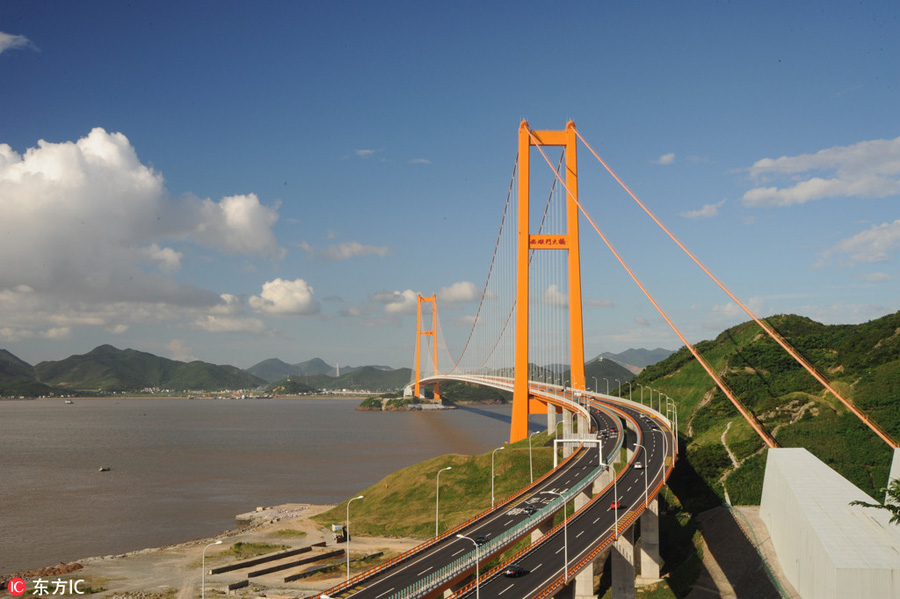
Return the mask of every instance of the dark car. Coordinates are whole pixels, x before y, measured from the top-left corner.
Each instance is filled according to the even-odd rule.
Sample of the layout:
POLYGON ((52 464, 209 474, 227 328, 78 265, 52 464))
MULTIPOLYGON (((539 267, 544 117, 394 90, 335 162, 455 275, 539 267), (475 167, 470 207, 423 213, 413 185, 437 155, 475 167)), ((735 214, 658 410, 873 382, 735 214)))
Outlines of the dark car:
POLYGON ((487 542, 488 538, 486 535, 482 535, 475 538, 475 543, 480 546, 481 545, 485 544, 487 542))
POLYGON ((529 572, 521 566, 517 564, 510 564, 503 569, 502 573, 505 577, 509 577, 513 578, 525 575, 529 572))
POLYGON ((527 515, 532 515, 538 511, 536 507, 532 505, 527 505, 523 508, 527 515))

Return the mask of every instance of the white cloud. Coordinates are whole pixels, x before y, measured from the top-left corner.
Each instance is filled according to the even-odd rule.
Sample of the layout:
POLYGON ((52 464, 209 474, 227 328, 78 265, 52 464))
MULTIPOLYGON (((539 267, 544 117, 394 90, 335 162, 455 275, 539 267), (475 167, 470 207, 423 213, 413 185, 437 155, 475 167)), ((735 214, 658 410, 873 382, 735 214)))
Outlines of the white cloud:
POLYGON ((876 225, 851 237, 840 241, 833 247, 823 252, 815 265, 817 267, 822 266, 830 261, 833 255, 845 255, 851 265, 859 263, 871 263, 888 261, 892 255, 900 251, 900 218, 891 223, 876 225))
POLYGON ((356 241, 333 244, 321 249, 315 248, 305 241, 299 245, 309 254, 333 261, 345 260, 357 257, 362 257, 372 255, 383 257, 387 256, 390 251, 388 247, 364 245, 356 241))
POLYGON ((889 274, 880 272, 874 272, 872 273, 865 273, 856 275, 856 277, 866 282, 876 284, 885 281, 894 279, 895 277, 889 274))
POLYGON ((290 281, 279 278, 264 284, 260 296, 252 296, 249 300, 250 307, 258 313, 283 316, 309 315, 318 313, 320 308, 319 303, 314 297, 314 289, 302 279, 297 279, 290 281))
POLYGON ((431 164, 431 161, 427 159, 423 158, 416 158, 411 160, 410 161, 411 164, 431 164))
POLYGON ((0 302, 8 339, 67 336, 75 326, 100 326, 115 334, 139 324, 156 326, 179 321, 188 322, 215 309, 221 309, 223 300, 218 293, 175 280, 171 275, 182 267, 186 254, 179 246, 196 245, 229 254, 253 256, 278 256, 283 254, 271 229, 278 219, 277 208, 263 206, 254 194, 229 196, 218 201, 191 196, 173 197, 166 188, 162 174, 143 164, 125 135, 95 128, 86 136, 73 142, 52 143, 42 140, 21 155, 6 144, 0 144, 0 282, 0 302))
POLYGON ((900 194, 900 137, 889 140, 883 139, 860 142, 849 146, 838 146, 822 150, 816 153, 782 157, 775 159, 767 158, 757 161, 750 169, 750 176, 758 180, 765 180, 772 177, 789 177, 793 184, 787 187, 761 186, 747 191, 743 197, 744 204, 751 206, 783 206, 827 198, 845 197, 882 198, 900 194))
POLYGON ((370 300, 384 305, 384 311, 389 314, 416 314, 418 305, 418 293, 408 289, 402 292, 394 291, 382 291, 370 295, 370 300))
POLYGON ((550 305, 557 306, 567 307, 569 300, 568 295, 564 293, 560 290, 559 286, 555 284, 551 284, 545 291, 542 298, 543 303, 550 305))
POLYGON ((261 319, 245 317, 231 317, 208 314, 197 319, 194 323, 194 328, 213 333, 244 333, 260 335, 271 335, 272 332, 261 319))
POLYGON ((610 307, 614 305, 613 301, 608 299, 601 300, 599 299, 591 299, 584 301, 584 306, 603 307, 610 307))
POLYGON ((669 165, 675 162, 675 153, 667 153, 661 156, 653 163, 661 165, 669 165))
POLYGON ((256 195, 252 194, 225 197, 219 203, 209 199, 201 200, 198 207, 194 199, 190 207, 197 211, 192 215, 196 223, 192 231, 186 234, 200 243, 232 254, 283 255, 283 250, 279 247, 271 228, 278 220, 277 211, 262 205, 256 195))
POLYGON ((449 286, 440 288, 436 294, 439 300, 443 303, 458 303, 474 301, 480 298, 480 291, 476 288, 474 284, 468 281, 460 281, 449 286))
POLYGON ((366 158, 371 156, 375 154, 378 150, 370 149, 358 149, 353 151, 358 157, 362 158, 366 158))
POLYGON ((172 359, 184 362, 190 362, 198 359, 192 353, 191 349, 183 340, 177 339, 172 339, 166 346, 172 359))
POLYGON ((33 44, 25 36, 8 34, 0 31, 0 53, 10 49, 22 48, 29 47, 34 48, 33 44))
POLYGON ((681 216, 692 219, 705 218, 710 218, 718 215, 719 210, 727 200, 723 200, 715 204, 707 204, 697 210, 682 212, 681 216))

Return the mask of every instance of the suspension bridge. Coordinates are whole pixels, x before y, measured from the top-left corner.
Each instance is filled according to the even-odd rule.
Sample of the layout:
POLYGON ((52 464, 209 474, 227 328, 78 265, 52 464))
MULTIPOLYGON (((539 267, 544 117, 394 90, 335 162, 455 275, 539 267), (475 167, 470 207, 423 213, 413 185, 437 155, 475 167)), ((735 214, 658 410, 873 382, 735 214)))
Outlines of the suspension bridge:
MULTIPOLYGON (((513 394, 509 442, 527 440, 531 417, 546 417, 548 432, 558 432, 565 459, 550 473, 475 518, 433 538, 408 553, 350 579, 324 593, 322 598, 398 599, 444 597, 593 597, 593 570, 602 551, 611 550, 614 598, 634 597, 636 570, 644 580, 660 578, 658 495, 671 472, 678 453, 677 399, 659 397, 648 405, 588 389, 585 379, 580 223, 587 223, 641 292, 769 449, 778 449, 778 443, 700 352, 692 345, 592 218, 578 194, 578 151, 583 146, 664 234, 768 335, 895 452, 893 477, 900 476, 900 444, 842 393, 783 337, 748 308, 681 242, 608 166, 570 121, 563 130, 533 130, 524 120, 518 130, 518 151, 487 276, 476 313, 461 352, 452 356, 443 337, 436 296, 418 296, 415 368, 408 392, 420 398, 428 386, 439 401, 441 383, 454 381, 491 387, 513 394), (531 541, 525 549, 486 573, 481 567, 527 537, 531 541), (514 578, 499 575, 511 563, 528 575, 514 578), (641 544, 636 552, 633 523, 640 521, 641 544), (543 192, 533 192, 538 178, 544 183, 543 192), (553 521, 559 511, 565 512, 560 524, 553 521)), ((886 570, 888 592, 871 596, 900 598, 900 565, 886 570)), ((775 503, 791 503, 796 490, 782 489, 775 503)), ((797 529, 786 535, 805 535, 810 531, 797 529)), ((811 534, 818 524, 812 515, 811 534)))

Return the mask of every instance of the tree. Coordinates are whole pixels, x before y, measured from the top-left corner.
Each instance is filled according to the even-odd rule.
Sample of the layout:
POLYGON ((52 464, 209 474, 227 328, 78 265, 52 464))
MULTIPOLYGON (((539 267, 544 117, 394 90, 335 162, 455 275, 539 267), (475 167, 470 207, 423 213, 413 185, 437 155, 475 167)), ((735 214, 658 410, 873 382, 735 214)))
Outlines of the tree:
POLYGON ((886 494, 885 501, 881 504, 858 501, 853 501, 849 504, 886 510, 892 513, 890 523, 896 524, 900 527, 900 478, 891 481, 887 488, 882 488, 880 491, 886 494))

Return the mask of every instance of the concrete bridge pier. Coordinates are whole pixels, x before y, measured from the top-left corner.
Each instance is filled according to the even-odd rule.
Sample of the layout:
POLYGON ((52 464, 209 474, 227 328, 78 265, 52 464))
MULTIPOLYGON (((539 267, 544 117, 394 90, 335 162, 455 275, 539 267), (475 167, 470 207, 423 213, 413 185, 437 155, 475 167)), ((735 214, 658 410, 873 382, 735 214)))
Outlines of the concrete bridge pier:
MULTIPOLYGON (((565 410, 563 410, 562 419, 563 417, 563 424, 562 426, 564 439, 571 439, 573 434, 573 413, 565 410)), ((564 459, 573 453, 573 448, 568 444, 564 444, 562 450, 564 459)))
POLYGON ((547 433, 551 435, 555 435, 557 426, 557 414, 559 409, 555 406, 548 403, 547 406, 547 433))
POLYGON ((613 599, 635 599, 634 537, 634 527, 630 527, 626 530, 621 531, 611 551, 612 593, 613 599))
POLYGON ((540 523, 538 527, 534 529, 531 533, 531 542, 534 543, 551 530, 553 526, 553 519, 552 517, 540 523))
POLYGON ((660 578, 661 562, 659 536, 659 508, 658 499, 654 498, 640 517, 641 543, 640 558, 641 582, 647 584, 654 582, 660 578))
POLYGON ((593 580, 597 566, 602 563, 595 560, 576 575, 572 585, 574 588, 574 599, 596 599, 593 580))

